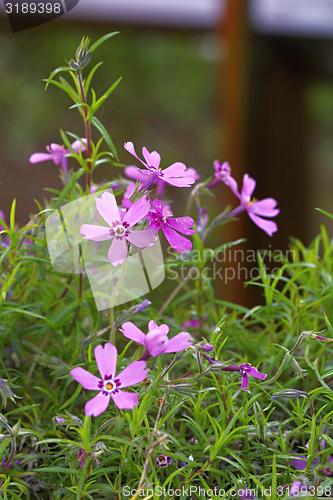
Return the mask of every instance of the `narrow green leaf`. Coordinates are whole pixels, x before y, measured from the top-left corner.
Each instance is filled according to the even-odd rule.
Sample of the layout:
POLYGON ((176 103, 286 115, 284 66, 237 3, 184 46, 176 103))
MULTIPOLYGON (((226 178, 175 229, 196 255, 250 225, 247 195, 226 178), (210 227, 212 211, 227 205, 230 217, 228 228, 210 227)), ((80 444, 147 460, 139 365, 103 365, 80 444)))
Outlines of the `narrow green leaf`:
POLYGON ((122 80, 123 76, 119 78, 114 82, 104 94, 90 107, 89 117, 87 118, 91 119, 91 118, 98 110, 104 103, 114 91, 118 86, 122 80))
POLYGON ((116 160, 119 161, 119 156, 116 148, 109 134, 103 124, 95 117, 92 118, 92 123, 98 131, 99 131, 105 142, 107 144, 116 160))
POLYGON ((113 37, 119 34, 119 32, 111 32, 101 37, 90 47, 89 52, 92 53, 99 47, 107 41, 113 37))

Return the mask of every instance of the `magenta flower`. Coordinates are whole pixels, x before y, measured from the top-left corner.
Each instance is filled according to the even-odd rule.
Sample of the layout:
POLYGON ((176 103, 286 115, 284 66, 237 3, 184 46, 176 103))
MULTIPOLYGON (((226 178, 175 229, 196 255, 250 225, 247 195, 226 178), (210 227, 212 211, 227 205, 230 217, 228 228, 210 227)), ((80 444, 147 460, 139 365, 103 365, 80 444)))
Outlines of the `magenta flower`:
POLYGON ((169 340, 168 337, 169 327, 165 324, 157 325, 155 321, 151 320, 148 325, 149 332, 146 336, 133 322, 127 322, 122 325, 121 331, 125 337, 145 347, 148 355, 155 357, 161 354, 180 352, 186 349, 192 345, 192 340, 190 334, 187 332, 182 332, 169 340))
POLYGON ((213 180, 208 183, 207 187, 211 189, 223 182, 225 182, 225 179, 231 175, 231 169, 228 162, 220 163, 217 159, 214 163, 214 176, 213 180))
POLYGON ((243 177, 242 189, 239 193, 237 182, 231 175, 231 171, 230 167, 226 162, 224 164, 220 166, 219 177, 225 185, 227 185, 232 192, 240 201, 240 205, 228 215, 234 216, 244 211, 246 211, 253 222, 268 235, 271 236, 277 231, 277 224, 273 221, 267 219, 278 215, 280 211, 276 206, 278 202, 272 198, 266 198, 258 201, 252 198, 253 193, 257 182, 246 173, 243 177))
MULTIPOLYGON (((53 143, 45 147, 47 152, 48 153, 35 153, 30 156, 29 161, 30 163, 34 164, 47 161, 52 161, 55 165, 59 165, 63 172, 68 172, 68 155, 72 152, 71 149, 67 149, 62 145, 53 143)), ((71 146, 75 153, 84 152, 86 149, 86 139, 81 139, 73 142, 71 146)))
MULTIPOLYGON (((127 166, 124 170, 126 176, 131 179, 135 181, 139 181, 143 189, 147 180, 147 175, 143 173, 143 171, 134 166, 127 166)), ((155 196, 160 199, 161 199, 164 193, 167 182, 161 177, 156 178, 156 192, 155 196)), ((187 172, 188 176, 192 176, 195 182, 200 179, 199 173, 193 168, 187 168, 187 172)))
POLYGON ((168 184, 179 187, 189 187, 195 183, 195 179, 193 169, 187 169, 186 165, 180 162, 174 163, 167 168, 163 170, 160 168, 161 158, 158 152, 154 151, 150 152, 144 146, 142 149, 143 161, 136 153, 135 148, 132 142, 127 142, 124 146, 125 150, 129 152, 133 156, 144 166, 144 169, 138 169, 137 167, 127 167, 126 171, 126 175, 139 180, 142 186, 142 189, 147 189, 160 179, 161 180, 168 184), (132 169, 136 168, 137 172, 132 169))
POLYGON ((120 409, 133 409, 138 403, 138 394, 125 391, 121 389, 140 383, 146 378, 148 373, 145 361, 136 361, 132 363, 118 375, 116 375, 117 353, 116 347, 112 343, 107 343, 102 346, 100 345, 95 348, 94 353, 98 368, 101 378, 99 378, 79 366, 71 370, 70 375, 87 390, 98 391, 97 395, 86 403, 85 408, 85 416, 97 416, 104 412, 107 408, 111 398, 115 404, 120 409))
POLYGON ((144 248, 151 244, 156 236, 156 231, 151 229, 133 230, 134 226, 145 218, 150 208, 150 202, 144 197, 136 201, 127 211, 124 208, 121 215, 118 208, 115 196, 108 192, 104 192, 100 198, 96 198, 96 206, 99 213, 109 226, 104 226, 85 224, 81 226, 80 233, 85 239, 97 242, 112 240, 108 254, 108 258, 112 265, 116 266, 124 262, 128 254, 127 242, 139 248, 144 248))
POLYGON ((266 379, 267 375, 258 371, 257 369, 248 363, 243 363, 239 365, 232 365, 222 368, 223 371, 238 372, 241 374, 241 389, 248 392, 249 381, 249 377, 253 377, 262 380, 266 379))
POLYGON ((150 223, 150 228, 158 232, 161 228, 165 236, 171 247, 181 253, 185 251, 190 251, 192 247, 191 241, 177 233, 182 233, 186 235, 193 235, 195 232, 192 228, 194 224, 194 220, 190 217, 186 216, 182 217, 174 217, 169 207, 159 200, 154 200, 152 203, 152 207, 147 216, 150 223))

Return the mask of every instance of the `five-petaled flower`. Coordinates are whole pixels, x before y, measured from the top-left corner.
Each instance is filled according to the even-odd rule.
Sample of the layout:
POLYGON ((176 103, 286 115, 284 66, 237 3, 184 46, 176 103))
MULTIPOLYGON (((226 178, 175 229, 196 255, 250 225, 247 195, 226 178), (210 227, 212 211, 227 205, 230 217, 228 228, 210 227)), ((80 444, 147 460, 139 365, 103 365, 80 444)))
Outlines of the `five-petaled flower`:
POLYGON ((98 345, 94 351, 95 357, 101 378, 99 378, 79 366, 71 370, 70 375, 87 390, 99 391, 97 395, 86 403, 85 408, 85 416, 97 416, 104 412, 107 408, 111 397, 115 405, 120 409, 133 409, 138 403, 138 395, 121 389, 140 383, 146 378, 148 373, 145 361, 136 361, 132 363, 116 376, 117 352, 116 348, 112 343, 107 343, 103 345, 98 345))
POLYGON ((52 161, 55 165, 59 165, 63 172, 68 172, 68 156, 72 151, 72 150, 76 153, 83 152, 86 150, 86 139, 78 139, 72 143, 71 148, 73 149, 68 149, 61 145, 53 143, 47 146, 46 147, 46 153, 35 153, 30 156, 29 161, 30 163, 34 164, 47 161, 52 161))
POLYGON ((168 184, 179 187, 189 187, 195 183, 195 179, 196 177, 194 169, 188 169, 184 163, 176 162, 163 170, 160 168, 161 158, 159 153, 155 151, 149 152, 146 147, 142 147, 142 155, 144 160, 137 155, 133 142, 127 142, 124 146, 125 150, 129 152, 134 157, 144 166, 144 169, 140 169, 136 167, 127 167, 126 171, 126 175, 140 181, 142 189, 147 189, 159 180, 161 180, 168 184))
POLYGON ((82 225, 80 230, 81 234, 85 239, 97 242, 112 240, 108 254, 108 258, 112 265, 116 266, 123 263, 126 259, 128 253, 127 242, 139 248, 144 248, 150 245, 154 240, 157 232, 151 229, 133 230, 134 226, 145 218, 150 209, 150 203, 144 196, 138 200, 126 211, 125 208, 120 214, 114 194, 105 191, 100 198, 96 198, 96 206, 99 213, 109 226, 103 226, 87 224, 82 225))
POLYGON ((147 216, 150 223, 150 227, 157 232, 161 229, 170 245, 174 249, 181 253, 185 251, 190 251, 192 247, 191 241, 177 233, 182 233, 186 235, 192 235, 196 231, 192 229, 195 221, 190 217, 186 216, 180 217, 174 217, 168 205, 159 200, 153 200, 151 208, 147 216))
POLYGON ((155 357, 161 354, 181 352, 192 345, 192 340, 190 334, 187 332, 182 332, 169 340, 168 337, 169 327, 165 324, 157 325, 156 321, 150 320, 148 326, 149 331, 145 335, 133 322, 127 322, 122 325, 121 331, 125 337, 145 347, 146 351, 146 357, 151 356, 155 357))
MULTIPOLYGON (((252 198, 252 196, 256 186, 256 181, 247 174, 243 176, 242 188, 239 192, 237 181, 231 176, 231 171, 230 167, 226 162, 220 166, 219 177, 226 186, 228 186, 235 196, 239 199, 240 203, 239 207, 231 211, 229 215, 231 216, 235 216, 244 211, 246 211, 253 222, 268 235, 271 236, 277 231, 277 224, 273 221, 267 219, 278 215, 280 211, 277 207, 277 201, 273 198, 266 198, 258 201, 252 198)), ((215 171, 217 171, 217 167, 215 167, 215 171)))
POLYGON ((257 369, 248 363, 243 363, 239 365, 233 365, 227 366, 222 368, 223 371, 238 372, 241 374, 241 389, 248 392, 249 381, 249 377, 253 377, 262 380, 266 379, 267 375, 258 371, 257 369))

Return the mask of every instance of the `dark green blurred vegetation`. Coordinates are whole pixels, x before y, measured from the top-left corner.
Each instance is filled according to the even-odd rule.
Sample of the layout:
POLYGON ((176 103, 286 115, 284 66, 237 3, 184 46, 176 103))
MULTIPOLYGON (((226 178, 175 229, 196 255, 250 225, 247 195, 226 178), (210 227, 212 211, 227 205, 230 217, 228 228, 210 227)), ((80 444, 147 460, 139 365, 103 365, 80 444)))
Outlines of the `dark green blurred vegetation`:
MULTIPOLYGON (((98 72, 96 91, 102 93, 112 81, 122 75, 124 80, 99 117, 109 129, 120 151, 122 161, 129 161, 129 157, 122 149, 123 142, 127 140, 159 150, 166 162, 183 161, 202 172, 208 170, 218 153, 220 128, 217 122, 217 101, 218 79, 217 42, 214 36, 205 34, 146 30, 122 29, 120 35, 101 48, 98 59, 105 62, 98 72)), ((39 197, 44 187, 57 184, 57 169, 50 163, 33 167, 28 165, 28 156, 35 151, 43 151, 46 144, 60 141, 59 128, 80 134, 84 132, 76 110, 68 110, 69 102, 57 89, 51 88, 45 93, 42 79, 47 77, 54 67, 62 65, 69 54, 73 54, 82 36, 88 35, 95 39, 114 28, 52 23, 16 34, 6 33, 0 34, 0 69, 1 81, 0 104, 1 163, 0 168, 0 204, 7 212, 13 197, 20 198, 18 209, 19 220, 24 222, 29 212, 34 210, 33 197, 39 197)), ((100 171, 100 178, 109 179, 112 174, 108 166, 100 171)))

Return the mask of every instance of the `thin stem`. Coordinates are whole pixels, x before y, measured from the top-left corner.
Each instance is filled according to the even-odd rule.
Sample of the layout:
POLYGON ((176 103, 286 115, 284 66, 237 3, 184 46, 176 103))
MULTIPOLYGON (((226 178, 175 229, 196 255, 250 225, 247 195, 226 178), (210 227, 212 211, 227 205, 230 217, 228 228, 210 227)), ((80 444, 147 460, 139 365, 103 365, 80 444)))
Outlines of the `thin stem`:
POLYGON ((109 339, 112 344, 115 344, 116 338, 115 320, 114 313, 114 309, 112 306, 109 311, 109 315, 110 331, 109 339))
POLYGON ((83 104, 83 114, 85 131, 85 135, 87 143, 87 159, 88 171, 86 175, 86 185, 90 188, 92 184, 92 174, 93 170, 92 159, 91 131, 91 124, 88 118, 88 111, 87 98, 83 82, 82 73, 78 71, 78 81, 80 89, 81 96, 83 104))
POLYGON ((276 382, 282 373, 286 363, 289 357, 291 359, 305 338, 307 338, 312 335, 310 334, 313 332, 304 331, 306 332, 301 332, 296 341, 294 345, 291 349, 286 351, 283 357, 275 375, 269 379, 264 382, 264 384, 271 384, 275 382, 276 382))

